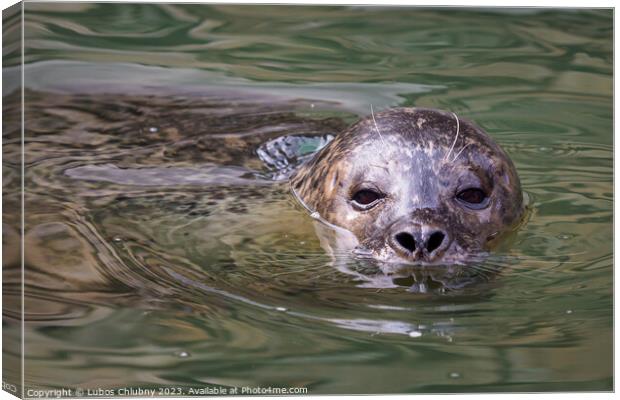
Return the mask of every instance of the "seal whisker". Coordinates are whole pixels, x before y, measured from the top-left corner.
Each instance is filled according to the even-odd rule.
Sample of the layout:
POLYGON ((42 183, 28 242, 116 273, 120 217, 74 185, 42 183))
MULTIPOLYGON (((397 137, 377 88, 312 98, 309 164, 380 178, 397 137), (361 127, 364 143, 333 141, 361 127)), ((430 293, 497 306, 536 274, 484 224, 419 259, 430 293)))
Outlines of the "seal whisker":
POLYGON ((502 267, 497 265, 489 264, 480 264, 476 263, 469 266, 469 268, 470 268, 478 272, 497 273, 501 270, 502 267))
POLYGON ((444 161, 448 160, 449 157, 453 150, 456 143, 457 142, 460 131, 460 124, 457 116, 453 111, 452 113, 456 121, 457 127, 457 129, 455 137, 453 142, 448 152, 444 157, 444 161))
POLYGON ((544 256, 539 257, 533 256, 534 257, 522 256, 504 255, 499 257, 495 257, 496 260, 505 261, 520 261, 529 262, 552 263, 559 263, 563 264, 565 263, 572 264, 576 264, 581 263, 577 261, 561 260, 565 257, 571 256, 571 254, 565 254, 567 255, 549 256, 546 257, 544 256))
MULTIPOLYGON (((500 265, 486 264, 486 267, 497 267, 496 271, 492 269, 488 271, 492 271, 498 273, 502 271, 510 271, 514 273, 518 273, 518 277, 523 277, 540 282, 550 282, 550 279, 548 277, 540 276, 540 270, 533 270, 535 269, 521 271, 512 265, 508 264, 504 265, 500 265), (537 273, 537 276, 532 274, 537 273)), ((480 268, 480 266, 477 267, 480 268)))
POLYGON ((460 155, 467 147, 471 145, 471 143, 469 143, 461 148, 461 149, 455 156, 451 161, 453 164, 460 155))
POLYGON ((372 104, 370 104, 371 114, 375 128, 384 146, 386 146, 385 142, 381 133, 378 127, 378 125, 376 121, 372 104))
POLYGON ((533 259, 523 258, 514 258, 509 260, 517 261, 521 261, 531 263, 537 263, 556 264, 581 264, 581 262, 574 261, 552 260, 540 260, 532 258, 533 259))
POLYGON ((587 254, 587 252, 583 251, 582 252, 566 253, 561 253, 550 255, 530 255, 524 254, 520 255, 516 254, 497 254, 496 257, 506 258, 521 259, 530 259, 553 258, 575 256, 580 255, 587 254))
POLYGON ((493 265, 498 266, 501 270, 519 274, 521 276, 526 276, 530 275, 535 274, 541 279, 547 279, 548 276, 556 272, 555 268, 552 265, 551 267, 545 266, 537 266, 532 264, 526 263, 502 262, 502 260, 496 260, 491 264, 487 262, 486 265, 493 265), (541 276, 542 274, 547 276, 541 276))
POLYGON ((340 274, 343 272, 341 271, 340 271, 331 264, 325 264, 323 270, 316 274, 312 274, 312 279, 315 280, 340 274))
POLYGON ((376 164, 367 164, 370 166, 386 170, 389 174, 389 169, 387 167, 378 165, 376 164))
POLYGON ((331 273, 331 266, 328 262, 328 264, 321 264, 315 267, 310 268, 304 267, 293 270, 285 271, 286 272, 275 273, 270 276, 274 277, 277 277, 285 275, 296 274, 311 271, 320 270, 325 268, 329 268, 331 273))

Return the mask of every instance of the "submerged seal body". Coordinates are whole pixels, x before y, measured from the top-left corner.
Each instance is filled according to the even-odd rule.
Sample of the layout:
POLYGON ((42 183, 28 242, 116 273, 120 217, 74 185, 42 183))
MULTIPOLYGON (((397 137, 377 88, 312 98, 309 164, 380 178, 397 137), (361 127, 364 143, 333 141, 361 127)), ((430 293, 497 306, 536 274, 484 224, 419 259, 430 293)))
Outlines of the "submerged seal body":
POLYGON ((524 202, 516 169, 508 156, 482 129, 450 112, 418 108, 395 108, 362 119, 340 134, 297 170, 291 178, 291 186, 298 199, 319 218, 349 231, 358 239, 358 250, 381 261, 425 265, 464 264, 489 250, 498 237, 514 228, 524 215, 524 202))

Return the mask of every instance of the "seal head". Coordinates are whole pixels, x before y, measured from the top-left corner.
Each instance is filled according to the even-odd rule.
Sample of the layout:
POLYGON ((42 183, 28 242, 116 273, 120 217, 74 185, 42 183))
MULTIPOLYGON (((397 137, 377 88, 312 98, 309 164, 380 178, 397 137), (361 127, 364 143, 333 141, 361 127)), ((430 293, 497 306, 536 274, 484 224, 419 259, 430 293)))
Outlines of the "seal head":
POLYGON ((490 249, 498 237, 514 228, 520 221, 524 212, 524 202, 516 169, 507 155, 482 129, 450 112, 418 108, 395 108, 364 118, 340 134, 297 171, 291 180, 292 189, 302 203, 323 220, 352 232, 359 242, 358 250, 382 261, 428 265, 463 264, 490 249))

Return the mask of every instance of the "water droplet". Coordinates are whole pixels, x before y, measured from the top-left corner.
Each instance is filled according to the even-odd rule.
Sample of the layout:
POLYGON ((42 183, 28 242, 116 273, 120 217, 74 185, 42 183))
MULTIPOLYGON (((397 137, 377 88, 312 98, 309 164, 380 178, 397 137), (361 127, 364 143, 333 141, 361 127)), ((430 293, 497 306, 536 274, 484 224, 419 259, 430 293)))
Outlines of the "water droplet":
POLYGON ((159 129, 156 127, 149 127, 149 132, 154 133, 158 132, 159 129))
POLYGON ((315 104, 313 103, 311 103, 310 106, 311 108, 315 108, 315 104))
POLYGON ((113 240, 114 242, 119 243, 123 241, 124 240, 120 237, 114 237, 113 240))
POLYGON ((285 312, 288 311, 287 308, 283 307, 276 307, 276 310, 281 312, 285 312))
POLYGON ((307 243, 304 241, 300 241, 300 245, 304 245, 307 243))
POLYGON ((461 374, 457 372, 451 372, 449 375, 449 377, 453 379, 457 379, 461 377, 461 374))
POLYGON ((422 333, 418 331, 410 331, 408 334, 408 336, 414 338, 421 337, 422 335, 422 333))
POLYGON ((552 149, 551 148, 544 146, 542 146, 537 149, 541 152, 548 152, 552 149))
POLYGON ((566 314, 572 314, 573 311, 569 309, 570 310, 566 310, 566 314))
POLYGON ((565 234, 560 234, 562 235, 558 235, 557 238, 563 240, 567 240, 571 238, 571 235, 565 234))
POLYGON ((319 213, 315 211, 316 212, 311 213, 311 218, 318 219, 320 219, 320 215, 319 213))
POLYGON ((190 357, 190 353, 186 351, 179 351, 175 352, 175 355, 180 358, 186 358, 190 357))

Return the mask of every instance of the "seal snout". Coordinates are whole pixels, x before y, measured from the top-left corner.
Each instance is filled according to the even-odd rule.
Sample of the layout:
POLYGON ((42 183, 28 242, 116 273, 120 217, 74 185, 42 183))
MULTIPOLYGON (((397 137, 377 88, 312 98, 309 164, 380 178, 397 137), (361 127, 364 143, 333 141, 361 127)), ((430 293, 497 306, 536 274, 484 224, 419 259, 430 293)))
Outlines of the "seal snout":
POLYGON ((418 224, 396 224, 392 229, 393 232, 388 241, 390 246, 396 253, 407 260, 416 261, 434 262, 440 259, 444 252, 449 246, 451 240, 445 230, 433 226, 418 224))

